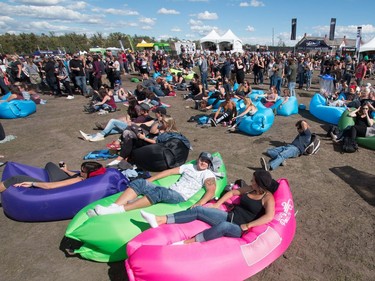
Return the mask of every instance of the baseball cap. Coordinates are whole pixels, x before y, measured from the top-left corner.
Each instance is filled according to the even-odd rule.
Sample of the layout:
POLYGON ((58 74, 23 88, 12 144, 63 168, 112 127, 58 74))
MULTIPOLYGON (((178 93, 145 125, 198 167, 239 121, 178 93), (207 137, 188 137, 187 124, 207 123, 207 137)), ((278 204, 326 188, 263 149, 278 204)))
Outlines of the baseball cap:
POLYGON ((158 113, 162 115, 166 115, 167 113, 167 111, 165 107, 158 107, 154 109, 153 112, 158 113))
POLYGON ((207 152, 202 152, 199 156, 200 159, 209 161, 210 162, 210 166, 212 166, 213 156, 212 157, 211 153, 207 152))
POLYGON ((120 80, 116 80, 115 83, 116 84, 121 84, 121 81, 120 80))
POLYGON ((142 109, 146 111, 149 111, 150 110, 150 106, 148 104, 144 103, 143 103, 140 105, 141 109, 142 109))

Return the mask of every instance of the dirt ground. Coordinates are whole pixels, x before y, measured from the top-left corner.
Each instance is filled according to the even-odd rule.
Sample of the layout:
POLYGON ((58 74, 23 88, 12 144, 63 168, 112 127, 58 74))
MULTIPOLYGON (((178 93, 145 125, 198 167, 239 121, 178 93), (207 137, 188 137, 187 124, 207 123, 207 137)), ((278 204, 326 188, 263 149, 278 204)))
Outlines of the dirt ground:
MULTIPOLYGON (((301 157, 287 161, 287 165, 271 172, 274 178, 288 178, 294 198, 297 223, 297 231, 293 242, 283 256, 261 272, 251 278, 253 280, 372 280, 375 275, 375 249, 374 244, 375 206, 375 151, 362 148, 356 154, 341 154, 339 147, 326 137, 325 124, 311 115, 308 110, 303 110, 297 115, 286 117, 277 116, 271 129, 262 135, 254 137, 241 134, 227 134, 223 127, 201 129, 193 123, 186 122, 190 116, 200 113, 185 106, 192 106, 191 102, 182 100, 180 91, 177 97, 164 98, 164 102, 172 105, 168 112, 177 119, 179 130, 190 139, 194 149, 190 154, 189 159, 195 159, 201 151, 220 151, 227 167, 229 182, 241 178, 249 181, 254 170, 260 168, 259 159, 267 148, 292 141, 297 132, 293 124, 300 119, 305 119, 310 125, 313 131, 321 137, 321 148, 317 155, 301 157)), ((98 121, 103 122, 125 114, 127 107, 120 105, 121 111, 107 115, 87 114, 82 112, 83 105, 89 100, 79 95, 73 100, 43 96, 49 102, 45 105, 39 105, 35 114, 23 119, 1 120, 7 135, 11 134, 18 137, 14 140, 0 145, 0 155, 6 155, 1 161, 14 161, 41 167, 48 161, 65 161, 69 167, 78 169, 84 155, 92 150, 105 148, 105 144, 115 139, 114 135, 101 142, 83 142, 78 131, 93 132, 94 122, 98 121)), ((59 247, 69 220, 44 223, 27 223, 13 221, 0 212, 0 231, 2 239, 0 245, 0 280, 8 281, 73 280, 98 281, 109 280, 113 281, 128 280, 122 262, 114 263, 98 263, 73 257, 66 257, 59 247)), ((299 102, 308 106, 313 91, 307 92, 297 90, 299 102)), ((136 84, 130 82, 130 76, 125 76, 124 80, 126 89, 134 90, 136 84)), ((316 91, 319 84, 314 84, 316 91)))

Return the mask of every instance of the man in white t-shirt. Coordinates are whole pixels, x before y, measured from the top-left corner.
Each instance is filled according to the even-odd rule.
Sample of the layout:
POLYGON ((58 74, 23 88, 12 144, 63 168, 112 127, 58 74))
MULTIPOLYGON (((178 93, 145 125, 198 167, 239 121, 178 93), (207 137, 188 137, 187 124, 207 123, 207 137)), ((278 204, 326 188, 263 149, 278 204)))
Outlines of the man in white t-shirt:
POLYGON ((204 186, 206 191, 204 195, 193 207, 203 205, 213 198, 216 190, 216 182, 215 175, 210 168, 213 166, 213 158, 211 154, 207 152, 202 152, 195 164, 183 164, 182 166, 166 170, 155 175, 147 179, 139 179, 132 181, 122 195, 117 199, 115 203, 107 207, 97 205, 94 209, 87 212, 88 216, 105 215, 107 214, 120 213, 127 211, 146 207, 158 203, 166 203, 175 204, 186 201, 204 186), (181 175, 180 179, 168 188, 157 186, 151 182, 172 175, 177 175, 181 175), (137 199, 138 195, 143 195, 143 197, 137 199))

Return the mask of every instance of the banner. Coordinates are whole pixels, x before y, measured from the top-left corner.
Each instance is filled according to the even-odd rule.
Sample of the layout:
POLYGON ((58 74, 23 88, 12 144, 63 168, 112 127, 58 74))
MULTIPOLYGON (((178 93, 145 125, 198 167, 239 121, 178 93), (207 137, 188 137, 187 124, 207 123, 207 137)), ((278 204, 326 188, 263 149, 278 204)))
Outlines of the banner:
POLYGON ((361 41, 361 36, 362 28, 360 25, 358 28, 357 26, 357 31, 356 46, 356 54, 357 62, 359 62, 359 53, 361 41))
POLYGON ((329 40, 334 40, 335 28, 336 22, 336 18, 331 18, 330 27, 329 40))
POLYGON ((292 19, 291 28, 291 40, 296 40, 296 31, 297 19, 295 18, 292 19))

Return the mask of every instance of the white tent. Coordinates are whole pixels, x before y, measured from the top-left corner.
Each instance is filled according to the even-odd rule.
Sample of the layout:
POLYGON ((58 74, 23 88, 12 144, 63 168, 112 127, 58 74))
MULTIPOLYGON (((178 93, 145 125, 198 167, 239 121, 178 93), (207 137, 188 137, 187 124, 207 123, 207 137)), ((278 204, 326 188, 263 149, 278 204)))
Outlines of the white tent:
POLYGON ((243 44, 241 39, 240 39, 229 29, 220 39, 220 46, 223 46, 224 48, 225 44, 228 48, 228 42, 231 50, 231 51, 236 52, 243 52, 242 46, 243 44))
POLYGON ((368 42, 360 46, 359 52, 364 52, 375 51, 375 37, 368 42))
POLYGON ((204 37, 200 39, 200 41, 201 43, 208 42, 218 43, 220 39, 220 37, 218 33, 214 30, 211 31, 211 32, 204 37))

